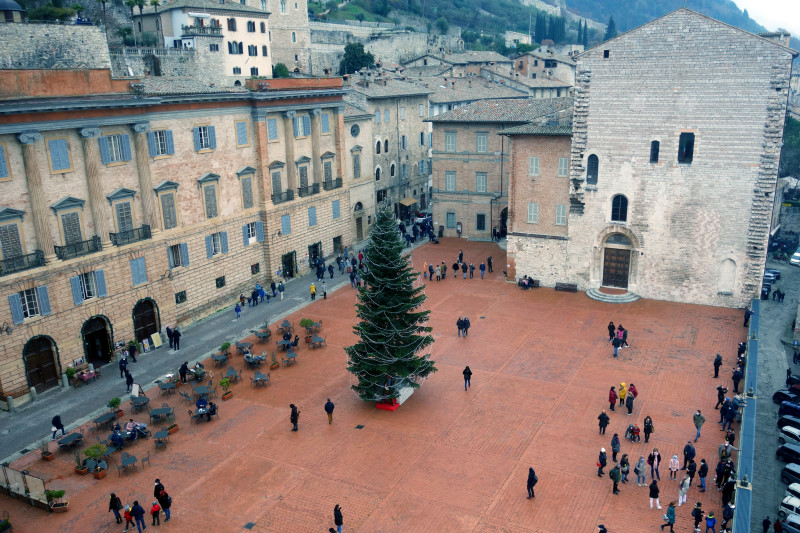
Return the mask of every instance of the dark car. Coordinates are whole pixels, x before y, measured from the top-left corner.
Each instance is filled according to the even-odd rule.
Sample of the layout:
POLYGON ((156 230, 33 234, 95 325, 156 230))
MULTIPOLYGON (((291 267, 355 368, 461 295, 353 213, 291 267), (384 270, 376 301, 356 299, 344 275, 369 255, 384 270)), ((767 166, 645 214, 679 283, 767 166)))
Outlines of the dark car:
MULTIPOLYGON (((780 404, 786 402, 798 403, 800 400, 800 394, 795 390, 786 389, 782 389, 775 392, 772 397, 774 404, 780 404)), ((797 377, 796 375, 791 377, 797 377)))
POLYGON ((793 416, 789 415, 784 415, 786 416, 781 416, 778 420, 777 425, 778 429, 789 426, 790 427, 794 427, 800 429, 800 417, 793 416))
MULTIPOLYGON (((800 385, 800 376, 796 375, 790 375, 787 379, 787 385, 791 387, 795 385, 800 385)), ((797 389, 792 389, 796 391, 797 393, 797 389)))
POLYGON ((787 443, 779 446, 776 452, 776 457, 779 461, 786 462, 800 463, 800 445, 798 445, 787 443))
POLYGON ((765 275, 770 274, 777 280, 781 280, 781 271, 777 269, 773 269, 769 268, 765 270, 765 275))
POLYGON ((796 483, 800 482, 800 465, 794 463, 790 463, 785 465, 781 473, 781 481, 786 484, 796 483))
POLYGON ((783 402, 780 406, 778 413, 779 417, 786 415, 794 416, 800 418, 800 404, 791 402, 783 402))

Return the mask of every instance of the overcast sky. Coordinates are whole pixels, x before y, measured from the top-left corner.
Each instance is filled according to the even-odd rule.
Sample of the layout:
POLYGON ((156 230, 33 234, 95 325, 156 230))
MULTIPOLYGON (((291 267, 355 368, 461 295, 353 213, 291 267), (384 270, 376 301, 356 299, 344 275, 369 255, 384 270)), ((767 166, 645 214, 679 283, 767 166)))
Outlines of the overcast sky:
POLYGON ((783 28, 791 32, 794 37, 800 38, 800 0, 733 0, 742 9, 747 9, 749 16, 770 31, 774 31, 779 27, 783 28))

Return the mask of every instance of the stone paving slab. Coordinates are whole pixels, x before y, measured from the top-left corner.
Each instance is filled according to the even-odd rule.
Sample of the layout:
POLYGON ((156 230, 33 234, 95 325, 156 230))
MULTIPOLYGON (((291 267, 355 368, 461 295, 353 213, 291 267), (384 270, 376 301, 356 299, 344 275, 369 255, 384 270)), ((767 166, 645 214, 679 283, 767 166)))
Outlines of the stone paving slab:
MULTIPOLYGON (((696 448, 713 468, 720 436, 713 409, 717 383, 731 380, 713 380, 711 362, 716 352, 723 353, 726 368, 735 362, 736 344, 744 338, 740 311, 643 300, 623 305, 599 303, 581 294, 563 293, 544 288, 524 292, 503 278, 504 253, 494 244, 442 239, 440 245, 426 245, 412 252, 416 268, 431 260, 451 262, 462 247, 467 260, 477 264, 491 254, 497 268, 483 280, 454 278, 426 285, 434 337, 432 356, 439 368, 397 412, 380 411, 353 395, 343 347, 353 342, 355 290, 347 285, 286 318, 297 324, 301 318, 323 319, 327 347, 310 351, 301 340, 297 365, 273 370, 268 388, 250 388, 251 370, 242 370, 246 381, 233 387, 234 398, 220 403, 220 420, 190 426, 187 411, 194 405, 150 391, 155 403, 166 402, 175 407, 180 431, 171 437, 168 449, 155 455, 151 441, 138 442, 128 451, 140 457, 151 450, 152 467, 120 478, 114 468, 102 481, 74 474, 72 455, 61 452, 48 464, 33 452, 12 463, 46 479, 48 488, 66 488, 71 507, 67 514, 50 515, 5 498, 16 531, 119 531, 107 510, 108 492, 117 492, 125 502, 151 503, 152 480, 159 476, 174 499, 173 520, 161 528, 177 531, 240 531, 250 521, 254 531, 320 532, 333 525, 332 508, 337 503, 343 506, 346 530, 363 532, 426 531, 536 532, 591 531, 602 521, 613 531, 646 531, 659 526, 662 512, 648 509, 646 488, 623 484, 621 496, 612 496, 609 477, 597 478, 595 463, 600 446, 610 451, 610 436, 649 414, 657 427, 650 444, 623 442, 622 449, 633 461, 658 446, 665 458, 679 452, 694 432, 690 415, 700 407, 708 420, 696 448), (619 406, 606 435, 597 435, 597 415, 606 407, 609 386, 634 381, 640 391, 631 417, 619 406), (614 360, 605 327, 610 319, 630 329, 630 345, 614 360), (534 501, 524 498, 528 466, 534 466, 540 480, 534 501), (454 325, 459 315, 469 315, 472 325, 468 338, 458 338, 454 325), (301 409, 300 432, 290 432, 289 402, 301 409), (461 372, 468 363, 474 371, 472 388, 464 392, 461 372), (322 408, 327 396, 335 402, 334 423, 329 425, 322 408)), ((714 489, 701 495, 693 486, 688 499, 720 514, 719 495, 714 489)), ((677 482, 667 481, 666 461, 662 467, 662 506, 677 498, 677 482)), ((678 530, 688 530, 690 505, 678 509, 678 530)), ((238 355, 230 361, 237 370, 245 365, 238 355)), ((271 353, 274 343, 255 347, 271 353)), ((91 443, 94 433, 84 427, 91 443)))

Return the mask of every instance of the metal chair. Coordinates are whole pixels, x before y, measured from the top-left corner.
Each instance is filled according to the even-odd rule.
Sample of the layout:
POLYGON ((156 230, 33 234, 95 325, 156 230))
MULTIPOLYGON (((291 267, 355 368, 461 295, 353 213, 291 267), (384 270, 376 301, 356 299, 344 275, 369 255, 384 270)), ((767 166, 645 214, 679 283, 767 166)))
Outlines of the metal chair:
POLYGON ((117 465, 118 475, 119 476, 121 477, 122 473, 126 473, 127 475, 127 470, 124 466, 120 465, 117 465))
POLYGON ((192 397, 188 395, 188 394, 182 391, 179 392, 179 393, 182 399, 183 399, 191 403, 193 401, 192 397))
POLYGON ((213 387, 215 388, 209 392, 209 396, 218 397, 218 391, 217 393, 218 388, 217 387, 213 387))
POLYGON ((170 405, 167 403, 162 403, 162 408, 170 408, 170 405))
POLYGON ((149 466, 150 464, 151 466, 150 459, 150 452, 148 452, 146 456, 142 457, 142 458, 140 461, 143 471, 144 469, 144 463, 147 462, 149 466))
POLYGON ((195 422, 196 422, 196 419, 192 410, 188 410, 188 412, 190 419, 190 423, 195 422))

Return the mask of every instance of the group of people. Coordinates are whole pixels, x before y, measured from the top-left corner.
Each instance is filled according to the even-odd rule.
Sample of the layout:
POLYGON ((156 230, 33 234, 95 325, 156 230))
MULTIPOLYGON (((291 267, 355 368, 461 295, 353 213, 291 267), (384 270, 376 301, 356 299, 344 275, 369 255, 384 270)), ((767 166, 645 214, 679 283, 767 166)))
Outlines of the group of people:
MULTIPOLYGON (((443 260, 440 264, 428 263, 424 263, 422 271, 425 279, 440 281, 447 279, 447 265, 443 260)), ((463 259, 463 250, 460 250, 457 260, 453 263, 452 268, 454 277, 458 277, 460 271, 463 275, 463 279, 466 279, 468 273, 470 279, 474 279, 474 273, 476 268, 473 262, 467 264, 463 259)), ((490 255, 485 262, 481 262, 478 268, 480 275, 483 280, 486 272, 493 272, 492 267, 492 258, 490 255)))
POLYGON ((614 413, 617 400, 619 401, 619 405, 627 408, 627 414, 632 415, 634 405, 634 401, 638 395, 638 390, 632 382, 626 389, 626 385, 623 381, 619 386, 619 391, 615 390, 615 386, 610 387, 608 399, 609 399, 609 409, 614 413))
POLYGON ((608 325, 608 334, 609 338, 608 342, 610 342, 614 348, 614 357, 618 357, 618 352, 624 347, 629 347, 627 340, 628 336, 628 332, 620 323, 616 328, 612 320, 608 325))
POLYGON ((198 362, 195 364, 194 368, 190 369, 189 366, 188 361, 184 361, 184 362, 179 369, 179 375, 182 383, 187 384, 187 375, 191 372, 196 380, 198 381, 202 380, 205 376, 206 372, 202 363, 198 362))
POLYGON ((468 330, 471 326, 469 318, 465 316, 466 317, 459 317, 457 321, 458 335, 459 337, 463 335, 465 338, 468 334, 468 330))
MULTIPOLYGON (((121 500, 115 493, 111 493, 108 512, 113 512, 117 524, 121 524, 125 519, 125 532, 136 528, 138 533, 142 533, 147 527, 145 523, 145 517, 148 511, 136 500, 131 504, 123 505, 121 500)), ((164 514, 164 522, 170 522, 172 498, 166 491, 164 485, 156 478, 153 493, 154 500, 149 511, 152 518, 152 526, 161 525, 160 517, 162 510, 164 514)))

